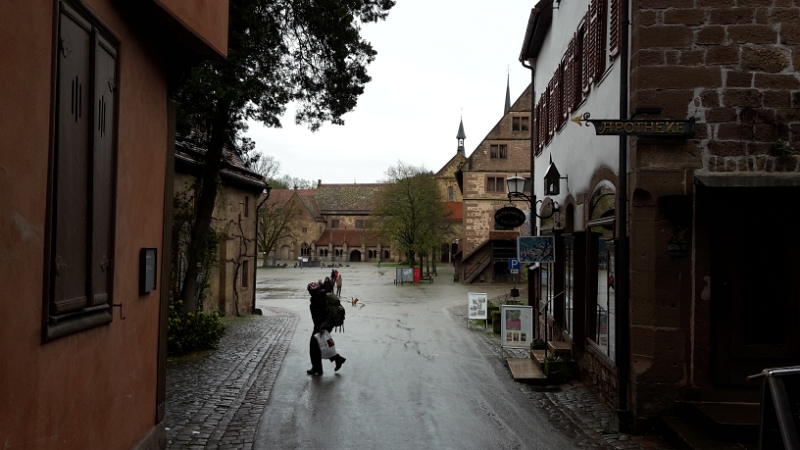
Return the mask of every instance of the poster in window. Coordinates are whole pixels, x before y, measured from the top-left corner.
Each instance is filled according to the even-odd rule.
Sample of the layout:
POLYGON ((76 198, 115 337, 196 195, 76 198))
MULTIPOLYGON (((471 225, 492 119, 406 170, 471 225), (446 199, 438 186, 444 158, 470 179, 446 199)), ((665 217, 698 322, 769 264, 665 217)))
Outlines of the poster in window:
POLYGON ((520 263, 550 263, 555 262, 555 244, 553 236, 519 236, 517 239, 517 252, 520 263))
POLYGON ((501 342, 502 346, 506 347, 529 348, 532 341, 533 321, 533 308, 530 306, 502 305, 501 312, 501 342))
POLYGON ((486 320, 488 315, 488 295, 485 293, 474 293, 470 292, 468 295, 468 319, 481 319, 486 320))

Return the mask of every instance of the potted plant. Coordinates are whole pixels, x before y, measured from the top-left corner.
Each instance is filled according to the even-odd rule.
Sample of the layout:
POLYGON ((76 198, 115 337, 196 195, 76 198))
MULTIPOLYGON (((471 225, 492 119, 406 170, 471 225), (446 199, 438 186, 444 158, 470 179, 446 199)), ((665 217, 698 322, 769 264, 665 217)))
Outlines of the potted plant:
POLYGON ((535 338, 532 342, 530 346, 532 351, 533 350, 541 350, 546 349, 547 346, 544 340, 540 338, 535 338))
POLYGON ((671 259, 681 259, 687 257, 689 250, 689 242, 684 241, 683 237, 688 228, 675 227, 676 228, 672 235, 672 239, 667 244, 667 249, 671 259))
POLYGON ((775 170, 780 171, 793 171, 798 161, 793 157, 797 154, 795 150, 788 141, 778 139, 772 146, 772 154, 776 157, 775 162, 775 170))
POLYGON ((575 363, 573 359, 567 356, 558 356, 554 357, 550 357, 546 358, 544 366, 544 372, 550 382, 555 383, 561 383, 575 376, 575 363))

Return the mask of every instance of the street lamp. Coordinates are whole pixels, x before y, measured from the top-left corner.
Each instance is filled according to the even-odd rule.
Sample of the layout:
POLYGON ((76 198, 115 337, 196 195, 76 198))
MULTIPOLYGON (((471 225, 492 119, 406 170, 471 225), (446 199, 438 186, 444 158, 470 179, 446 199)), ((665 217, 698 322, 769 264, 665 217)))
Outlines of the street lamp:
MULTIPOLYGON (((543 202, 543 200, 536 200, 535 193, 533 196, 529 196, 524 193, 526 181, 524 177, 515 176, 507 178, 508 194, 509 202, 514 198, 525 198, 530 204, 531 214, 541 219, 548 219, 558 212, 558 207, 557 202, 553 201, 553 205, 552 209, 548 215, 540 215, 536 213, 536 205, 543 202)), ((531 227, 531 234, 533 234, 533 227, 531 227)))

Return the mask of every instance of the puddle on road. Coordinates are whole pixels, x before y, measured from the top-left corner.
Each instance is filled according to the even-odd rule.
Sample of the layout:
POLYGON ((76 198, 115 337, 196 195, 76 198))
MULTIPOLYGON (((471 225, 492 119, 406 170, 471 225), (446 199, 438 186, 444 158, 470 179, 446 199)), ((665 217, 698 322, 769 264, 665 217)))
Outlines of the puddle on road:
POLYGON ((280 286, 270 285, 267 283, 258 283, 256 289, 256 296, 257 300, 278 299, 291 299, 306 298, 305 292, 286 286, 280 286))

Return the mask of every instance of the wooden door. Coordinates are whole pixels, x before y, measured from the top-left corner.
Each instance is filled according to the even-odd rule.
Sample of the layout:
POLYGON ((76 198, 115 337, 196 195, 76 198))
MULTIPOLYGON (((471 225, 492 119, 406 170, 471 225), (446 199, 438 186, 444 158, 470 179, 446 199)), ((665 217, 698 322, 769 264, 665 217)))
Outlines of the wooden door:
POLYGON ((711 323, 713 364, 711 377, 718 386, 738 386, 747 384, 745 378, 766 368, 800 364, 800 240, 799 225, 800 213, 799 188, 729 188, 719 190, 714 194, 711 236, 711 323))

